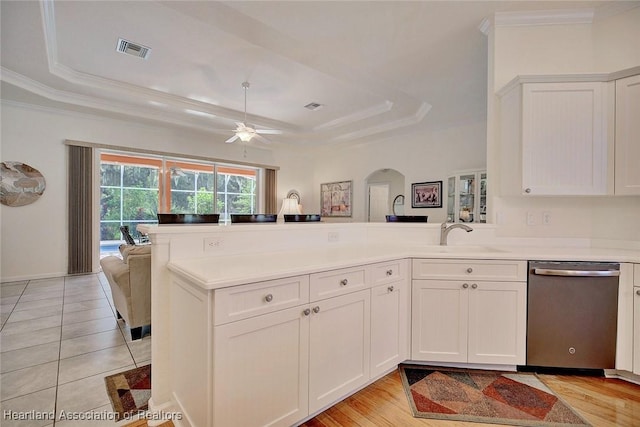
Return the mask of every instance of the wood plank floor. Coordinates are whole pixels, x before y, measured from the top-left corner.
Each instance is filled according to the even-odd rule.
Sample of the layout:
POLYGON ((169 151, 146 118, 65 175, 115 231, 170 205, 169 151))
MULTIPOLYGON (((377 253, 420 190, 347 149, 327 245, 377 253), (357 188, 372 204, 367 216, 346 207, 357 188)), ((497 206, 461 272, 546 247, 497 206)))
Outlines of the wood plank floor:
MULTIPOLYGON (((498 426, 494 424, 473 423, 413 418, 403 389, 398 371, 395 371, 301 425, 305 427, 413 427, 467 427, 498 426)), ((640 386, 617 379, 560 375, 538 375, 544 383, 595 427, 640 427, 640 386)), ((126 427, 145 427, 147 422, 141 420, 126 427)), ((161 427, 172 427, 173 423, 167 422, 161 427)))
MULTIPOLYGON (((403 427, 419 426, 424 427, 468 427, 497 426, 493 424, 472 423, 414 418, 411 414, 398 371, 395 371, 308 421, 301 426, 308 427, 328 427, 345 426, 380 427, 384 426, 403 427)), ((616 379, 609 379, 594 377, 547 375, 538 375, 544 383, 595 427, 640 427, 640 386, 616 379)))

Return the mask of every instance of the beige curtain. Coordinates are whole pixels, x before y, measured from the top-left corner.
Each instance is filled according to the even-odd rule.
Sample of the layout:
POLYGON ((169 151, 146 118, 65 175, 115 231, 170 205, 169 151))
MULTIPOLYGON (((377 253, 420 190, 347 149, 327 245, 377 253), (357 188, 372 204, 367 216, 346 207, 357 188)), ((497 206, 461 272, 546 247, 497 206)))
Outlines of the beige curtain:
POLYGON ((277 214, 278 210, 277 195, 277 170, 273 169, 265 168, 265 214, 277 214))
POLYGON ((68 145, 69 154, 68 163, 68 274, 79 274, 92 272, 92 215, 93 185, 92 181, 93 163, 93 149, 89 147, 68 145))

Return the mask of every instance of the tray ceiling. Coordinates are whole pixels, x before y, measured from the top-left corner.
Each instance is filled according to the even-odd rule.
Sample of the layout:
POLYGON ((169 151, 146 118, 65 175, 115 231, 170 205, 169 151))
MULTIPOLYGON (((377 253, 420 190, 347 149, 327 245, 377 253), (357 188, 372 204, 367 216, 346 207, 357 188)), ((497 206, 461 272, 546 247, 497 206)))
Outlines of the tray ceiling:
POLYGON ((241 84, 245 81, 252 83, 247 95, 248 121, 260 128, 279 129, 285 133, 270 138, 276 143, 309 146, 341 144, 485 119, 486 109, 487 41, 478 26, 495 12, 594 7, 610 2, 483 2, 314 1, 296 2, 266 1, 247 2, 183 1, 100 1, 72 2, 66 1, 26 2, 2 1, 1 14, 3 98, 73 109, 85 108, 102 114, 131 116, 215 132, 221 144, 243 118, 244 94, 241 84), (120 38, 151 48, 147 60, 116 51, 120 38), (303 106, 317 102, 321 107, 311 111, 303 106))

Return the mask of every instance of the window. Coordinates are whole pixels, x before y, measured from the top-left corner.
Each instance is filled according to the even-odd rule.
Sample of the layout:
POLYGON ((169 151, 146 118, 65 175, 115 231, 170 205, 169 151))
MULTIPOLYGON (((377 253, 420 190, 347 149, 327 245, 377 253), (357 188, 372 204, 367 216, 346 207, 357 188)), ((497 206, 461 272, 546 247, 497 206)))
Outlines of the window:
POLYGON ((230 213, 256 213, 258 208, 257 183, 258 169, 194 160, 104 152, 100 156, 101 162, 100 185, 100 230, 101 252, 117 252, 117 247, 122 240, 120 229, 123 225, 128 226, 133 236, 139 237, 135 227, 141 223, 157 223, 157 212, 176 213, 219 213, 221 222, 230 222, 230 213))

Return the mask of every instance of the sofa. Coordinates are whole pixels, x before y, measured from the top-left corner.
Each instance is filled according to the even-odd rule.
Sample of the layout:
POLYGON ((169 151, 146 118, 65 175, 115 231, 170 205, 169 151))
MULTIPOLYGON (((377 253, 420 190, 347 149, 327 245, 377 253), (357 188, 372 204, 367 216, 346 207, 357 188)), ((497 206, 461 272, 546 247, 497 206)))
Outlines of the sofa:
POLYGON ((120 252, 123 257, 109 256, 101 259, 100 264, 110 286, 114 305, 117 311, 118 319, 123 319, 130 329, 132 340, 142 339, 142 328, 151 324, 151 245, 120 245, 120 252))

